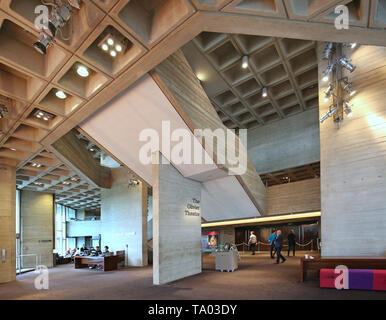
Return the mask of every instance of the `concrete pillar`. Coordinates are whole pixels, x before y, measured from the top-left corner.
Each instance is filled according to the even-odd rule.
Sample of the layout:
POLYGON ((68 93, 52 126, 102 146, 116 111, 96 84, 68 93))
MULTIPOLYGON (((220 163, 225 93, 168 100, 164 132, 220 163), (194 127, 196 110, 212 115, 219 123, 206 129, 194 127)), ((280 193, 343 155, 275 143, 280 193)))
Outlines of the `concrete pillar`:
MULTIPOLYGON (((330 118, 320 125, 321 169, 321 220, 322 256, 384 256, 386 252, 386 199, 386 110, 385 106, 386 96, 386 76, 384 63, 386 58, 386 51, 384 47, 361 46, 353 52, 346 48, 346 55, 357 68, 352 74, 346 74, 357 92, 353 97, 353 115, 350 119, 346 117, 338 130, 330 118)), ((320 116, 324 115, 328 110, 329 103, 323 100, 325 91, 328 83, 319 81, 319 106, 320 116)), ((320 44, 318 49, 319 57, 319 80, 328 63, 320 58, 324 44, 320 44)))
MULTIPOLYGON (((38 263, 48 267, 53 267, 53 249, 55 244, 54 231, 54 201, 53 194, 25 190, 21 190, 21 206, 22 228, 22 254, 37 254, 39 258, 38 263)), ((36 263, 36 257, 23 257, 22 267, 33 267, 36 263)))
POLYGON ((16 220, 15 210, 16 196, 16 177, 15 168, 6 166, 0 165, 0 283, 12 281, 16 279, 16 232, 15 228, 16 220))
POLYGON ((112 185, 111 189, 103 189, 101 203, 101 236, 102 248, 107 245, 110 251, 118 251, 125 250, 127 253, 127 265, 132 266, 145 266, 148 264, 147 249, 147 186, 141 182, 136 185, 129 184, 130 177, 129 172, 126 168, 112 169, 112 185))
MULTIPOLYGON (((153 283, 157 285, 163 284, 202 272, 201 253, 201 214, 200 210, 201 188, 201 183, 184 177, 170 164, 162 164, 153 166, 153 283)), ((160 159, 160 163, 165 163, 160 159)))

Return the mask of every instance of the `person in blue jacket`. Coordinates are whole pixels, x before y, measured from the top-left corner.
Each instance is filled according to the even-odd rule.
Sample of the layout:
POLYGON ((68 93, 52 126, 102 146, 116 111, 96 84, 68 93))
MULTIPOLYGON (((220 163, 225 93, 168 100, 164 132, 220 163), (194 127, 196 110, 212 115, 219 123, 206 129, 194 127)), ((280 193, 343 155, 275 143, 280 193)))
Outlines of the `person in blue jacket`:
POLYGON ((274 241, 276 238, 276 231, 274 230, 271 235, 270 235, 268 239, 270 242, 270 253, 271 259, 274 259, 275 254, 275 250, 274 241))

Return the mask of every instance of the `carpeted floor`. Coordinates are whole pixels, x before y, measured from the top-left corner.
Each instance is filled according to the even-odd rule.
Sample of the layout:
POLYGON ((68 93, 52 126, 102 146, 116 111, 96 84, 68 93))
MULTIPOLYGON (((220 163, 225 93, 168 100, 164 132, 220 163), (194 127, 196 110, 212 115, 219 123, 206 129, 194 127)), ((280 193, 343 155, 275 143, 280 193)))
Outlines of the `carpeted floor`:
POLYGON ((386 292, 322 289, 318 287, 319 281, 315 278, 304 283, 299 283, 299 257, 290 257, 284 264, 274 265, 272 260, 265 254, 258 254, 254 256, 248 255, 242 256, 238 271, 231 273, 214 271, 214 262, 213 257, 204 257, 203 270, 201 274, 180 280, 167 285, 154 286, 152 282, 152 267, 122 269, 118 271, 104 272, 86 269, 74 269, 73 265, 62 265, 49 270, 49 290, 35 290, 34 281, 37 275, 33 272, 18 276, 15 282, 0 285, 0 299, 140 299, 192 299, 196 300, 203 299, 381 299, 386 300, 386 292))

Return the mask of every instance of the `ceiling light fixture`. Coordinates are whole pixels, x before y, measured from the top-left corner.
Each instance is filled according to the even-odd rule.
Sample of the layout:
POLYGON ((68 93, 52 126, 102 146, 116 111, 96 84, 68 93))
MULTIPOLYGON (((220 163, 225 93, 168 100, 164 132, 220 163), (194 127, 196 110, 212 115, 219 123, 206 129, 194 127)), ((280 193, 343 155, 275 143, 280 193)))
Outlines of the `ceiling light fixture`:
POLYGON ((350 45, 351 49, 354 49, 357 45, 357 43, 351 43, 350 45))
POLYGON ((332 53, 333 49, 333 42, 328 42, 326 46, 323 53, 323 59, 328 60, 330 57, 332 53))
POLYGON ((34 111, 34 116, 39 119, 42 119, 46 121, 50 120, 56 117, 52 114, 38 109, 36 109, 35 113, 34 111))
POLYGON ((0 104, 0 119, 6 116, 4 115, 8 113, 8 108, 3 104, 0 104))
POLYGON ((325 83, 326 82, 329 80, 329 76, 333 70, 334 68, 334 64, 329 64, 325 71, 324 70, 324 75, 322 79, 325 83))
POLYGON ((80 64, 77 68, 77 70, 76 70, 78 75, 82 77, 87 77, 89 76, 89 72, 87 68, 85 66, 81 65, 80 64))
POLYGON ((334 85, 331 83, 330 83, 328 88, 327 89, 325 93, 325 97, 324 101, 327 102, 332 94, 333 93, 334 85))
POLYGON ((344 111, 347 117, 351 117, 353 115, 352 108, 346 100, 344 103, 344 111))
POLYGON ((356 92, 357 91, 353 89, 351 85, 352 84, 345 80, 343 82, 343 90, 344 90, 349 93, 350 97, 353 96, 356 92))
POLYGON ((350 73, 354 71, 357 68, 351 64, 346 58, 340 58, 339 61, 341 65, 345 68, 350 71, 350 73))
POLYGON ((110 54, 112 57, 116 57, 117 54, 116 51, 112 50, 111 49, 110 54))
POLYGON ((52 37, 42 30, 39 35, 39 37, 38 41, 33 44, 34 48, 40 53, 44 55, 46 54, 47 50, 47 48, 51 45, 53 41, 53 37, 52 37))
POLYGON ((68 3, 62 3, 59 5, 55 4, 50 14, 48 25, 48 28, 53 38, 54 36, 55 38, 58 28, 64 27, 69 20, 70 20, 72 11, 72 6, 68 3))
POLYGON ((107 44, 104 44, 101 46, 104 51, 108 51, 109 48, 107 44))
POLYGON ((107 44, 111 46, 114 45, 114 40, 112 38, 108 38, 107 43, 107 44))
POLYGON ((66 99, 67 97, 67 95, 61 90, 57 90, 55 94, 59 99, 66 99))
POLYGON ((119 44, 118 43, 115 47, 115 48, 117 52, 121 52, 122 50, 122 46, 119 44))
POLYGON ((263 87, 262 92, 262 96, 263 98, 267 97, 268 93, 268 91, 266 87, 263 87))
POLYGON ((320 118, 320 123, 323 123, 326 119, 330 117, 337 111, 337 107, 334 107, 332 106, 334 105, 330 105, 329 107, 329 111, 324 115, 320 118), (333 107, 333 108, 331 110, 331 107, 333 107))
POLYGON ((244 69, 248 68, 248 56, 243 56, 242 59, 242 68, 244 69))

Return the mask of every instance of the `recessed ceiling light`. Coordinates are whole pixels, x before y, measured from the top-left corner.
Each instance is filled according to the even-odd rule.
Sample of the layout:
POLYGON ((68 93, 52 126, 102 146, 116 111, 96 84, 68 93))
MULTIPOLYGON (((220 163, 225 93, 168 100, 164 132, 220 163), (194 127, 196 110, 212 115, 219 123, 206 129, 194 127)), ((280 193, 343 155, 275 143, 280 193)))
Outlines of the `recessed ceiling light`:
POLYGON ((109 48, 107 44, 103 44, 102 46, 102 50, 107 51, 109 48))
POLYGON ((107 41, 108 45, 112 46, 114 44, 114 40, 111 38, 110 37, 107 41))
POLYGON ((116 57, 117 54, 116 51, 112 50, 111 49, 110 54, 112 57, 116 57))
POLYGON ((245 69, 248 67, 248 56, 243 56, 242 59, 242 68, 245 69))
POLYGON ((119 44, 118 43, 115 47, 115 48, 117 52, 121 52, 122 50, 122 46, 119 44))
POLYGON ((267 88, 264 87, 262 90, 262 97, 265 97, 263 98, 267 97, 268 91, 267 93, 267 88))
POLYGON ((87 68, 85 66, 81 65, 77 67, 77 72, 79 76, 83 77, 87 77, 89 76, 89 72, 87 68))
POLYGON ((10 150, 15 151, 17 150, 14 148, 10 148, 10 150))
POLYGON ((67 97, 67 96, 62 90, 58 90, 56 93, 56 96, 60 99, 66 99, 67 97))

